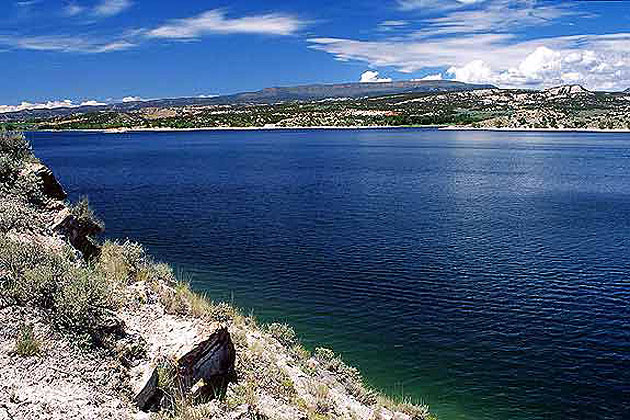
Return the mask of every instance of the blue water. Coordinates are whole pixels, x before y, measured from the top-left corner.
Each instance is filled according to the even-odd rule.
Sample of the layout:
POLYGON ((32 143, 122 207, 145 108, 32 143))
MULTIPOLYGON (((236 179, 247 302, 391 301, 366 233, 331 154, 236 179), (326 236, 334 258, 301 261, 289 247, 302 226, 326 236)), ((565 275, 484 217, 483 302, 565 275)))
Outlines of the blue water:
POLYGON ((173 264, 190 278, 195 288, 208 291, 214 299, 232 301, 265 319, 289 321, 308 345, 327 345, 361 368, 372 385, 392 393, 424 399, 442 419, 629 419, 630 411, 630 134, 445 132, 434 130, 401 129, 353 131, 271 131, 105 134, 30 134, 36 153, 56 172, 74 199, 87 194, 98 214, 105 220, 108 237, 135 239, 145 244, 159 258, 173 264))

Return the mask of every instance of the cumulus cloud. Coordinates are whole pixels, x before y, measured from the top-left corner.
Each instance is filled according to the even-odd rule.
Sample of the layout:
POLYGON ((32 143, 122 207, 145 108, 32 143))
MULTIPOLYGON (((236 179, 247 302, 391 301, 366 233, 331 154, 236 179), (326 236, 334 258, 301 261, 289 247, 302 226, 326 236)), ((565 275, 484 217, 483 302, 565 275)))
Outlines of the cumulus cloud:
POLYGON ((132 6, 131 0, 104 0, 95 6, 94 10, 94 14, 104 17, 108 17, 113 16, 119 14, 128 9, 132 6))
POLYGON ((446 73, 453 76, 455 80, 471 83, 481 83, 489 81, 492 77, 492 70, 483 60, 475 60, 461 67, 452 67, 448 69, 446 73))
POLYGON ((621 90, 630 85, 630 33, 622 39, 614 35, 615 43, 609 45, 609 36, 589 36, 576 43, 576 39, 551 39, 547 44, 555 47, 539 46, 517 63, 511 66, 499 65, 495 62, 491 64, 482 60, 474 60, 462 66, 453 66, 447 70, 447 74, 460 81, 476 83, 487 82, 510 87, 546 87, 563 84, 580 84, 590 89, 611 90, 621 90), (586 47, 579 48, 575 44, 586 47))
POLYGON ((371 71, 369 70, 362 73, 360 79, 360 83, 375 83, 390 82, 393 80, 390 78, 380 78, 379 76, 379 72, 377 71, 371 71))
POLYGON ((364 62, 373 67, 392 67, 401 72, 411 73, 429 68, 444 67, 447 71, 444 76, 462 81, 480 83, 490 83, 503 87, 544 87, 567 83, 577 83, 594 90, 622 90, 630 86, 630 33, 564 36, 523 40, 511 33, 474 33, 433 36, 424 32, 406 36, 400 36, 376 40, 363 40, 340 38, 309 38, 311 48, 329 53, 339 60, 364 62))
POLYGON ((96 106, 107 105, 104 103, 93 100, 85 101, 79 104, 75 104, 72 100, 66 99, 67 100, 51 101, 40 103, 33 103, 25 101, 18 105, 0 105, 0 113, 7 113, 31 110, 46 110, 62 108, 76 108, 82 106, 96 106))
POLYGON ((375 68, 386 67, 407 73, 443 67, 446 71, 441 76, 476 83, 491 83, 504 87, 544 87, 566 83, 579 83, 590 89, 624 89, 630 86, 630 33, 621 33, 531 38, 537 28, 569 22, 573 19, 593 18, 568 2, 539 2, 504 0, 466 1, 446 0, 398 0, 399 7, 413 12, 419 20, 406 26, 404 32, 385 38, 360 39, 321 37, 309 39, 310 47, 333 55, 336 60, 364 62, 375 68), (410 32, 415 23, 420 29, 410 32))
POLYGON ((248 34, 291 35, 297 32, 304 24, 293 16, 275 13, 249 16, 238 18, 227 18, 223 10, 210 10, 193 17, 174 20, 154 29, 149 31, 147 36, 157 38, 188 39, 198 38, 208 34, 248 34))

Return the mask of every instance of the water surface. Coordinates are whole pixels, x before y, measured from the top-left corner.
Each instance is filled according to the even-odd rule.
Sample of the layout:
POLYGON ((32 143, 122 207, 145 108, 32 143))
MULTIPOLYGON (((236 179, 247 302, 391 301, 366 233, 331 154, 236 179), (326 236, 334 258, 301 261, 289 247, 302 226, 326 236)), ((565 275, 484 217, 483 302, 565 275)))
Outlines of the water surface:
POLYGON ((561 418, 630 419, 630 141, 629 134, 467 132, 403 129, 399 130, 203 132, 111 134, 77 133, 30 133, 36 153, 54 169, 74 199, 87 194, 98 214, 106 221, 107 236, 142 241, 152 253, 190 275, 195 289, 208 291, 214 299, 232 301, 263 318, 290 322, 308 345, 327 345, 361 368, 372 384, 389 392, 423 398, 442 419, 554 419, 561 418))

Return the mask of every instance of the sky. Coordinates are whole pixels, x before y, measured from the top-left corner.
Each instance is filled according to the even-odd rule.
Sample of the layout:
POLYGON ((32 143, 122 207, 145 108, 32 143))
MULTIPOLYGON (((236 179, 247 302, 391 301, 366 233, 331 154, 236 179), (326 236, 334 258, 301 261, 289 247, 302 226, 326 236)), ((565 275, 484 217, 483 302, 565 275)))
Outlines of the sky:
POLYGON ((474 83, 492 83, 499 87, 544 88, 564 84, 580 84, 591 90, 624 90, 630 87, 630 1, 474 0, 221 0, 0 0, 0 113, 29 108, 87 105, 153 98, 217 95, 271 87, 314 83, 359 82, 416 79, 451 79, 474 83))

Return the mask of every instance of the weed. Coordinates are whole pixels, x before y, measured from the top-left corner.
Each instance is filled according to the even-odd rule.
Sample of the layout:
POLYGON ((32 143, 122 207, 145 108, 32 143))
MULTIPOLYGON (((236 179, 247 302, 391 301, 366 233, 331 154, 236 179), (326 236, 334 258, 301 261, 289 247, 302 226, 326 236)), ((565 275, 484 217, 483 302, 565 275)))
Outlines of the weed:
POLYGON ((24 325, 20 330, 17 337, 15 347, 15 353, 22 357, 32 357, 40 354, 42 346, 40 340, 36 338, 34 331, 33 325, 24 325))

